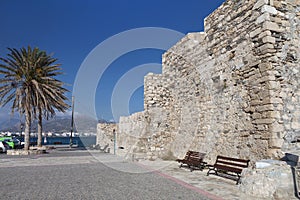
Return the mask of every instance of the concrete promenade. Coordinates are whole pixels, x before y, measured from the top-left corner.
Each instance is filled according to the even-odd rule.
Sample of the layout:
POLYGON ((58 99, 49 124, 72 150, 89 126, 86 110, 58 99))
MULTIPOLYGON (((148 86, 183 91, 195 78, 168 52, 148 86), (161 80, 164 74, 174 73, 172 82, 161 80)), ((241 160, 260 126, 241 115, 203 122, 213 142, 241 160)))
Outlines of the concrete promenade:
POLYGON ((206 177, 206 170, 202 171, 195 171, 191 172, 183 168, 178 168, 178 164, 173 161, 157 161, 129 162, 115 155, 103 153, 95 151, 79 150, 74 151, 51 150, 48 154, 24 156, 16 156, 0 155, 0 172, 1 176, 0 199, 108 199, 125 200, 130 199, 206 199, 257 199, 240 193, 237 186, 234 181, 215 176, 206 177))

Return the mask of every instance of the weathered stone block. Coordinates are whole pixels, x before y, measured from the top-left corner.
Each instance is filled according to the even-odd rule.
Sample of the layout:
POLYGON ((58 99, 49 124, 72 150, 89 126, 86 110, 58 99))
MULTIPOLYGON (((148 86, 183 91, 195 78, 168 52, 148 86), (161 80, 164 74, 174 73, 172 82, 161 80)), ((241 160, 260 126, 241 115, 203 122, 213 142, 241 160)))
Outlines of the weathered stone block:
POLYGON ((263 166, 262 168, 250 169, 243 171, 243 174, 242 183, 240 187, 241 191, 247 194, 256 196, 257 198, 278 199, 283 199, 290 198, 294 195, 293 192, 294 191, 293 186, 293 177, 291 172, 290 174, 290 166, 285 163, 287 162, 267 159, 269 160, 262 160, 257 162, 257 166, 263 166))
POLYGON ((262 115, 259 113, 256 112, 252 114, 252 118, 254 119, 258 119, 262 118, 262 115))
POLYGON ((268 43, 275 44, 276 40, 275 38, 270 36, 267 36, 262 39, 263 41, 263 43, 268 43))
POLYGON ((285 129, 284 125, 282 124, 278 124, 280 123, 276 122, 272 124, 271 129, 274 133, 282 133, 285 129))
POLYGON ((271 104, 267 105, 259 106, 256 107, 256 111, 260 112, 267 111, 271 111, 275 110, 275 107, 271 104))
POLYGON ((259 124, 271 124, 276 121, 275 120, 275 119, 270 118, 268 119, 258 119, 254 120, 254 122, 252 123, 259 124))
POLYGON ((258 24, 259 24, 266 21, 270 21, 270 14, 268 13, 264 13, 264 14, 258 17, 255 23, 258 24))
POLYGON ((266 82, 269 81, 274 81, 275 80, 275 76, 268 75, 270 76, 264 76, 258 79, 257 81, 260 83, 266 82))
POLYGON ((272 69, 273 67, 271 63, 261 63, 260 65, 259 63, 259 68, 261 72, 264 72, 272 69))
POLYGON ((271 118, 275 118, 279 119, 281 116, 280 112, 278 111, 268 111, 267 113, 266 111, 266 116, 270 117, 271 118))
POLYGON ((266 86, 267 86, 267 89, 279 89, 280 87, 280 83, 276 81, 269 81, 266 86))
POLYGON ((271 98, 264 99, 262 103, 263 105, 268 104, 276 104, 283 103, 283 102, 281 98, 269 97, 271 98))
POLYGON ((261 33, 261 28, 258 28, 253 31, 249 33, 249 35, 252 39, 253 38, 261 33))
POLYGON ((275 15, 277 14, 277 12, 276 8, 268 5, 263 5, 261 9, 262 14, 263 13, 267 13, 265 12, 275 15))
POLYGON ((263 6, 263 5, 267 5, 268 4, 268 0, 258 0, 254 5, 252 9, 253 10, 257 9, 263 6))
POLYGON ((291 124, 291 128, 295 130, 300 130, 300 124, 299 120, 295 119, 294 119, 291 124))
POLYGON ((263 38, 267 36, 271 36, 272 34, 270 30, 266 30, 262 32, 261 32, 258 37, 259 39, 263 38))
POLYGON ((283 139, 271 138, 269 141, 269 147, 273 149, 281 149, 281 148, 283 144, 283 139))
POLYGON ((265 21, 263 24, 263 29, 265 30, 269 30, 279 32, 283 32, 284 30, 279 28, 279 25, 273 22, 265 21))
POLYGON ((250 103, 251 106, 255 106, 263 104, 262 103, 260 100, 256 99, 254 101, 253 99, 250 103))
POLYGON ((272 44, 267 43, 259 47, 260 52, 265 53, 270 52, 267 50, 273 50, 274 49, 274 45, 272 44))

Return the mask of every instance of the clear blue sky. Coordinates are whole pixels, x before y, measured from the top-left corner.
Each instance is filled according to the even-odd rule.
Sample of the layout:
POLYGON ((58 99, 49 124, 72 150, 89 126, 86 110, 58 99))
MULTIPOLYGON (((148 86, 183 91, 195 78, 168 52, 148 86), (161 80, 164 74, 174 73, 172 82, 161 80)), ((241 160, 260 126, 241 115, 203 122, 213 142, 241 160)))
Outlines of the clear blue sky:
MULTIPOLYGON (((6 47, 16 48, 25 47, 28 45, 37 47, 50 53, 54 53, 54 57, 58 58, 62 66, 64 75, 58 78, 69 84, 68 89, 72 91, 75 78, 78 71, 83 62, 92 50, 102 42, 115 35, 124 31, 144 27, 158 27, 170 29, 183 33, 203 31, 203 19, 225 1, 223 0, 190 0, 186 1, 178 0, 153 0, 149 1, 137 0, 78 0, 74 1, 68 0, 0 0, 0 13, 1 27, 0 36, 1 40, 0 45, 0 56, 5 58, 7 51, 6 47)), ((101 78, 98 84, 95 96, 95 107, 98 118, 103 118, 107 120, 113 119, 111 108, 111 99, 112 91, 115 85, 128 70, 140 65, 147 63, 161 63, 161 56, 164 50, 154 49, 142 49, 125 54, 116 59, 107 69, 101 78)), ((132 94, 128 107, 130 113, 143 110, 143 88, 141 87, 132 94)), ((69 92, 66 96, 71 97, 73 93, 69 92)), ((161 72, 158 68, 154 72, 161 72)), ((2 108, 2 113, 7 111, 2 108)))

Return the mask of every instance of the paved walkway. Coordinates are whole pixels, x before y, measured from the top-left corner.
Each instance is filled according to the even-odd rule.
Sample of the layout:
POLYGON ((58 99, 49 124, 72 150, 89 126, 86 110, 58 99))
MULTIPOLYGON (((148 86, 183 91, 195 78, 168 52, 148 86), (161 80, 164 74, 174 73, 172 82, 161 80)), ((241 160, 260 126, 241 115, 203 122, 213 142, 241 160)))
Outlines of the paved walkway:
POLYGON ((56 194, 64 195, 64 199, 73 199, 75 194, 81 194, 83 199, 89 198, 94 199, 183 199, 258 199, 258 198, 246 196, 240 192, 234 181, 212 175, 206 176, 207 169, 203 171, 197 170, 191 172, 187 169, 183 168, 178 168, 178 164, 173 161, 151 161, 129 162, 115 155, 102 153, 95 151, 62 151, 52 150, 49 154, 24 156, 16 156, 0 155, 0 169, 1 179, 9 184, 0 187, 0 197, 7 197, 7 199, 36 199, 36 188, 40 188, 38 199, 61 199, 56 194), (142 180, 145 186, 137 185, 129 181, 128 174, 135 174, 136 183, 142 180), (122 195, 113 194, 119 191, 110 190, 116 186, 122 195), (132 191, 136 191, 134 194, 127 194, 125 190, 132 191), (72 188, 77 190, 66 196, 72 188), (140 194, 133 187, 139 187, 140 194), (100 178, 95 176, 105 173, 100 178), (85 188, 90 190, 85 195, 85 188), (76 184, 75 188, 71 181, 76 184), (27 184, 27 189, 23 187, 27 184), (55 186, 53 185, 61 185, 61 187, 55 186), (140 189, 145 187, 145 191, 140 189), (68 176, 72 176, 71 180, 68 176), (90 171, 87 174, 86 170, 90 171))

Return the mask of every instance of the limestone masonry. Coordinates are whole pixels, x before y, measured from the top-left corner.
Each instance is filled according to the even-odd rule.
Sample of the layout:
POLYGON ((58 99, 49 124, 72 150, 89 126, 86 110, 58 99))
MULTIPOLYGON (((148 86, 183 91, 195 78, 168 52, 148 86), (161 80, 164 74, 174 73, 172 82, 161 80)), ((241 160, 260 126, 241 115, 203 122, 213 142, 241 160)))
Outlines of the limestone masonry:
POLYGON ((119 122, 118 139, 118 145, 124 147, 130 154, 139 153, 146 153, 150 158, 163 157, 171 154, 176 157, 184 155, 188 149, 206 152, 209 159, 214 160, 216 155, 220 154, 256 160, 264 158, 277 158, 282 157, 284 152, 295 147, 300 128, 300 79, 299 50, 300 1, 292 0, 283 1, 269 0, 232 0, 226 2, 205 19, 205 32, 189 33, 163 55, 162 74, 148 74, 144 81, 144 111, 128 117, 121 117, 119 122))
POLYGON ((250 159, 252 163, 261 159, 277 159, 283 157, 286 152, 296 153, 299 148, 300 136, 300 67, 299 63, 300 53, 300 0, 228 0, 205 19, 205 32, 192 33, 188 34, 162 56, 162 74, 148 74, 144 80, 144 111, 119 119, 117 145, 125 148, 117 152, 135 159, 170 159, 184 156, 187 150, 194 150, 207 153, 206 160, 212 163, 218 154, 228 156, 250 159))

